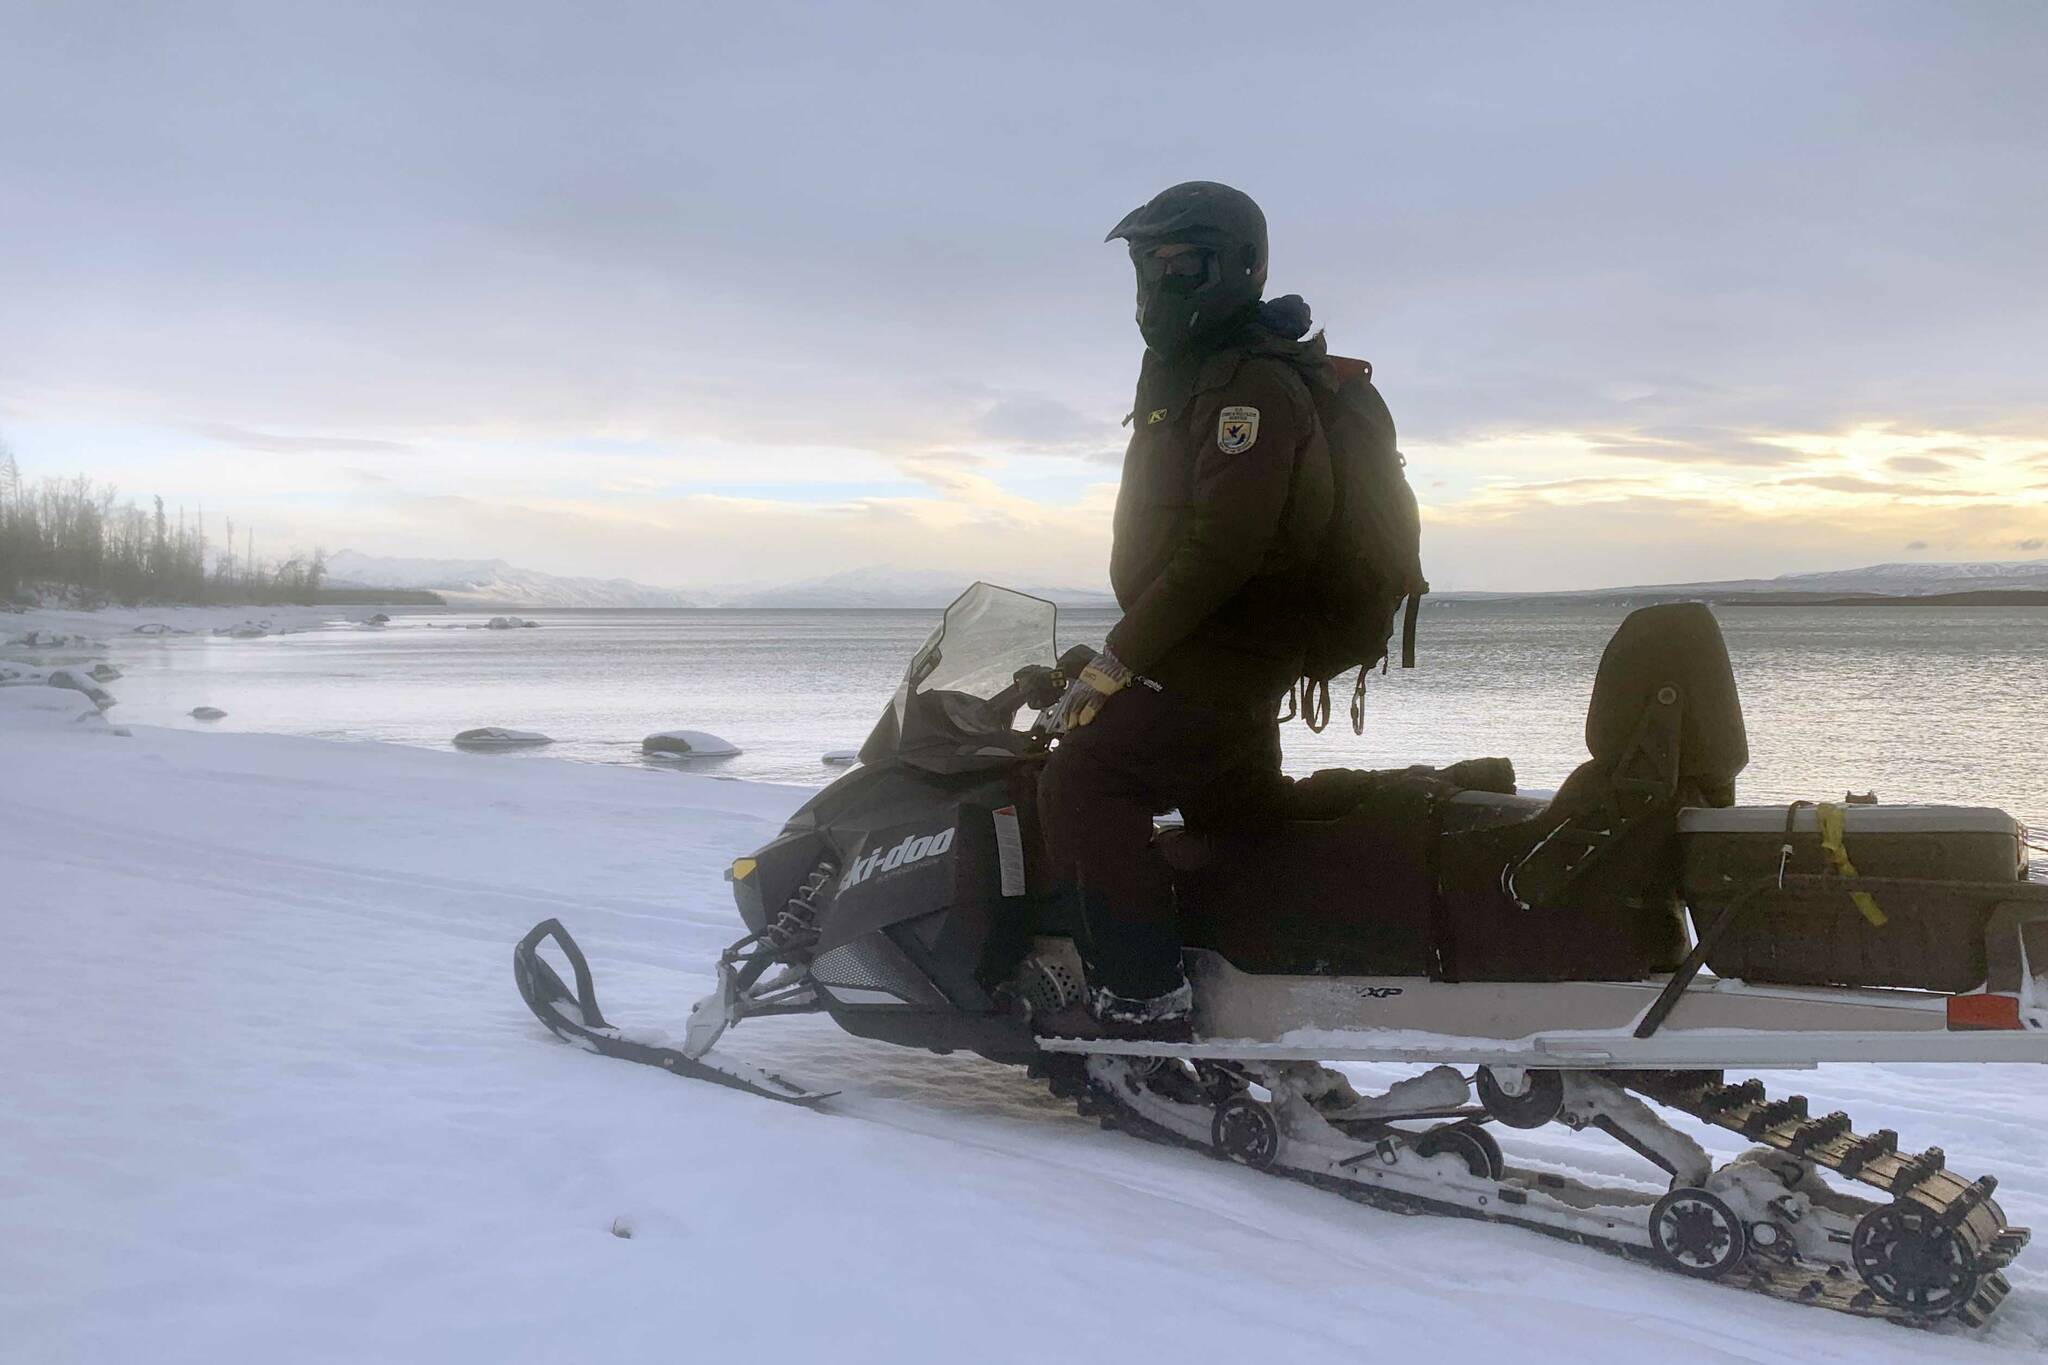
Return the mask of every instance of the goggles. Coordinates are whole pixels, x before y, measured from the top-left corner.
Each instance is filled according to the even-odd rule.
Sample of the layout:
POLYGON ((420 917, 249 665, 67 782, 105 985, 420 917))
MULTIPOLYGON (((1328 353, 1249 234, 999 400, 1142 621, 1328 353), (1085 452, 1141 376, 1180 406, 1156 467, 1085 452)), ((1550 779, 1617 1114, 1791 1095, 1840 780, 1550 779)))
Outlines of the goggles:
POLYGON ((1166 256, 1148 253, 1134 257, 1134 262, 1140 279, 1148 286, 1170 280, 1197 283, 1207 278, 1215 254, 1207 248, 1195 247, 1166 256))

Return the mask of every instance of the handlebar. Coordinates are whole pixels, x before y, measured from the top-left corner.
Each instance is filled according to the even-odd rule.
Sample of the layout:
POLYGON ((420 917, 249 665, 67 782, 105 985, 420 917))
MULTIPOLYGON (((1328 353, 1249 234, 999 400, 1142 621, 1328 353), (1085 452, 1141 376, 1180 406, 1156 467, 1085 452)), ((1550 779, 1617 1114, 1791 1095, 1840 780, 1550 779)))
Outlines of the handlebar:
POLYGON ((1076 644, 1063 653, 1053 666, 1030 665, 1016 671, 1012 684, 990 700, 988 704, 992 712, 1002 717, 1013 717, 1019 706, 1028 706, 1037 711, 1043 711, 1056 704, 1066 691, 1072 679, 1096 657, 1099 651, 1086 644, 1076 644))

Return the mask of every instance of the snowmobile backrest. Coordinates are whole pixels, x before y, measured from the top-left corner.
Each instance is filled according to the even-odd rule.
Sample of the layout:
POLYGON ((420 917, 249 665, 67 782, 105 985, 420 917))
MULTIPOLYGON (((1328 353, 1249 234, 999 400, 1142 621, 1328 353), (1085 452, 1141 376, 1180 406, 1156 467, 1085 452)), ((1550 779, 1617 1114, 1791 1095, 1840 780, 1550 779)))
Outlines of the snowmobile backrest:
POLYGON ((1645 712, 1657 704, 1665 686, 1677 688, 1684 707, 1679 739, 1678 775, 1708 789, 1729 788, 1748 761, 1746 730, 1729 655, 1716 619, 1704 602, 1658 604, 1630 612, 1607 645, 1597 673, 1586 721, 1586 743, 1595 761, 1610 766, 1621 761, 1634 742, 1645 712))
POLYGON ((1519 826, 1448 836, 1445 889, 1453 946, 1443 954, 1446 972, 1483 980, 1500 971, 1556 974, 1592 970, 1630 974, 1667 969, 1684 953, 1685 936, 1678 898, 1677 812, 1681 806, 1726 806, 1733 802, 1735 778, 1748 761, 1746 735, 1729 658, 1717 624, 1703 603, 1672 603, 1632 611, 1616 631, 1602 656, 1585 725, 1590 759, 1568 777, 1542 815, 1519 826), (1598 962, 1552 932, 1562 924, 1606 943, 1612 954, 1598 962), (1505 864, 1496 881, 1468 878, 1464 864, 1483 867, 1497 857, 1505 864))

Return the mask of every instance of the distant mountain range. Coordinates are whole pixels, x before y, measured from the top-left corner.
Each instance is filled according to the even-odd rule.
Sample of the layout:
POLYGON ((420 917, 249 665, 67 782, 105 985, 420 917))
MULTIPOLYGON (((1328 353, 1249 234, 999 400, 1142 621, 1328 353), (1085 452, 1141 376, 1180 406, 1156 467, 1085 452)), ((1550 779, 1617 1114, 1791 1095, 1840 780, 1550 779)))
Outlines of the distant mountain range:
POLYGON ((502 559, 474 560, 391 558, 343 550, 326 558, 326 586, 333 588, 423 589, 435 592, 452 605, 522 607, 690 607, 708 605, 699 594, 641 584, 629 580, 556 576, 519 568, 502 559))
POLYGON ((1860 569, 1786 575, 1768 581, 1772 590, 1847 593, 1879 593, 1907 596, 1968 591, 2010 589, 2048 589, 2048 558, 2039 560, 1968 563, 1888 563, 1860 569))
MULTIPOLYGON (((390 558, 343 550, 328 558, 328 586, 338 589, 422 589, 437 593, 452 605, 483 607, 686 607, 925 609, 946 606, 973 578, 956 572, 875 566, 787 584, 714 590, 656 587, 628 580, 557 576, 524 569, 500 559, 474 560, 390 558)), ((1976 563, 1888 563, 1854 569, 1781 575, 1775 578, 1641 585, 1567 592, 1529 593, 1446 592, 1441 600, 1573 599, 1582 600, 1804 596, 1814 599, 1866 595, 1917 597, 1968 592, 2048 590, 2048 559, 1976 563)), ((1011 583, 1019 590, 1072 607, 1114 607, 1108 590, 1011 583)))
MULTIPOLYGON (((876 566, 779 586, 748 590, 723 597, 711 605, 760 608, 803 607, 925 608, 946 606, 974 581, 971 577, 949 571, 900 569, 876 566)), ((1070 607, 1114 607, 1114 597, 1108 590, 1010 583, 1002 585, 1070 607)))
POLYGON ((1832 598, 1871 595, 1895 597, 1935 596, 1968 592, 2048 590, 2048 559, 2021 561, 1958 563, 1887 563, 1851 569, 1781 575, 1771 578, 1638 585, 1588 590, 1533 593, 1452 592, 1439 595, 1448 600, 1705 598, 1710 599, 1768 596, 1832 598))
MULTIPOLYGON (((932 608, 945 606, 973 581, 971 576, 945 571, 870 567, 782 585, 713 591, 657 587, 628 580, 557 576, 521 568, 501 559, 481 560, 394 558, 343 550, 327 557, 327 586, 336 589, 417 589, 435 592, 452 605, 482 607, 553 607, 932 608)), ((1031 585, 1008 585, 1071 607, 1114 606, 1114 598, 1107 590, 1031 585)))

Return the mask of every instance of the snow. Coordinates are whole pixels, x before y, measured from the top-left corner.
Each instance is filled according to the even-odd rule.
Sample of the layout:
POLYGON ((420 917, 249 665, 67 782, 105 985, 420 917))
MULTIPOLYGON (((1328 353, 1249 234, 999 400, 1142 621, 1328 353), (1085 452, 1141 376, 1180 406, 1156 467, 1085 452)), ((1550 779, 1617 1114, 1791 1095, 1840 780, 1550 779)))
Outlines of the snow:
POLYGON ((642 742, 642 752, 651 755, 670 758, 722 757, 736 755, 742 750, 723 738, 704 732, 692 730, 668 730, 647 736, 642 742))
MULTIPOLYGON (((2048 1273, 2040 1247, 2015 1265, 2016 1292, 1988 1333, 1910 1332, 1703 1285, 1509 1227, 1387 1214, 1196 1154, 1152 1147, 1079 1118, 1013 1069, 849 1039, 817 1019, 751 1021, 726 1036, 720 1050, 840 1094, 812 1113, 585 1054, 548 1036, 513 993, 509 946, 539 918, 561 916, 593 958, 607 1015, 624 1027, 678 1030, 719 949, 742 932, 720 872, 774 833, 810 790, 543 759, 507 765, 405 746, 137 727, 121 741, 76 693, 0 688, 0 924, 10 956, 8 1027, 0 1032, 0 1312, 7 1360, 77 1363, 725 1361, 814 1357, 839 1362, 1422 1359, 1434 1362, 2033 1362, 2048 1348, 2048 1273)), ((2048 1076, 2030 1068, 1840 1068, 1773 1080, 1918 1145, 1940 1143, 1955 1170, 1995 1172, 2014 1223, 2048 1223, 2048 1076)), ((1518 1163, 1648 1181, 1647 1163, 1596 1135, 1501 1132, 1518 1163)), ((1419 1069, 1351 1067, 1362 1089, 1419 1069)), ((1743 1144, 1709 1134, 1719 1160, 1743 1144)))

